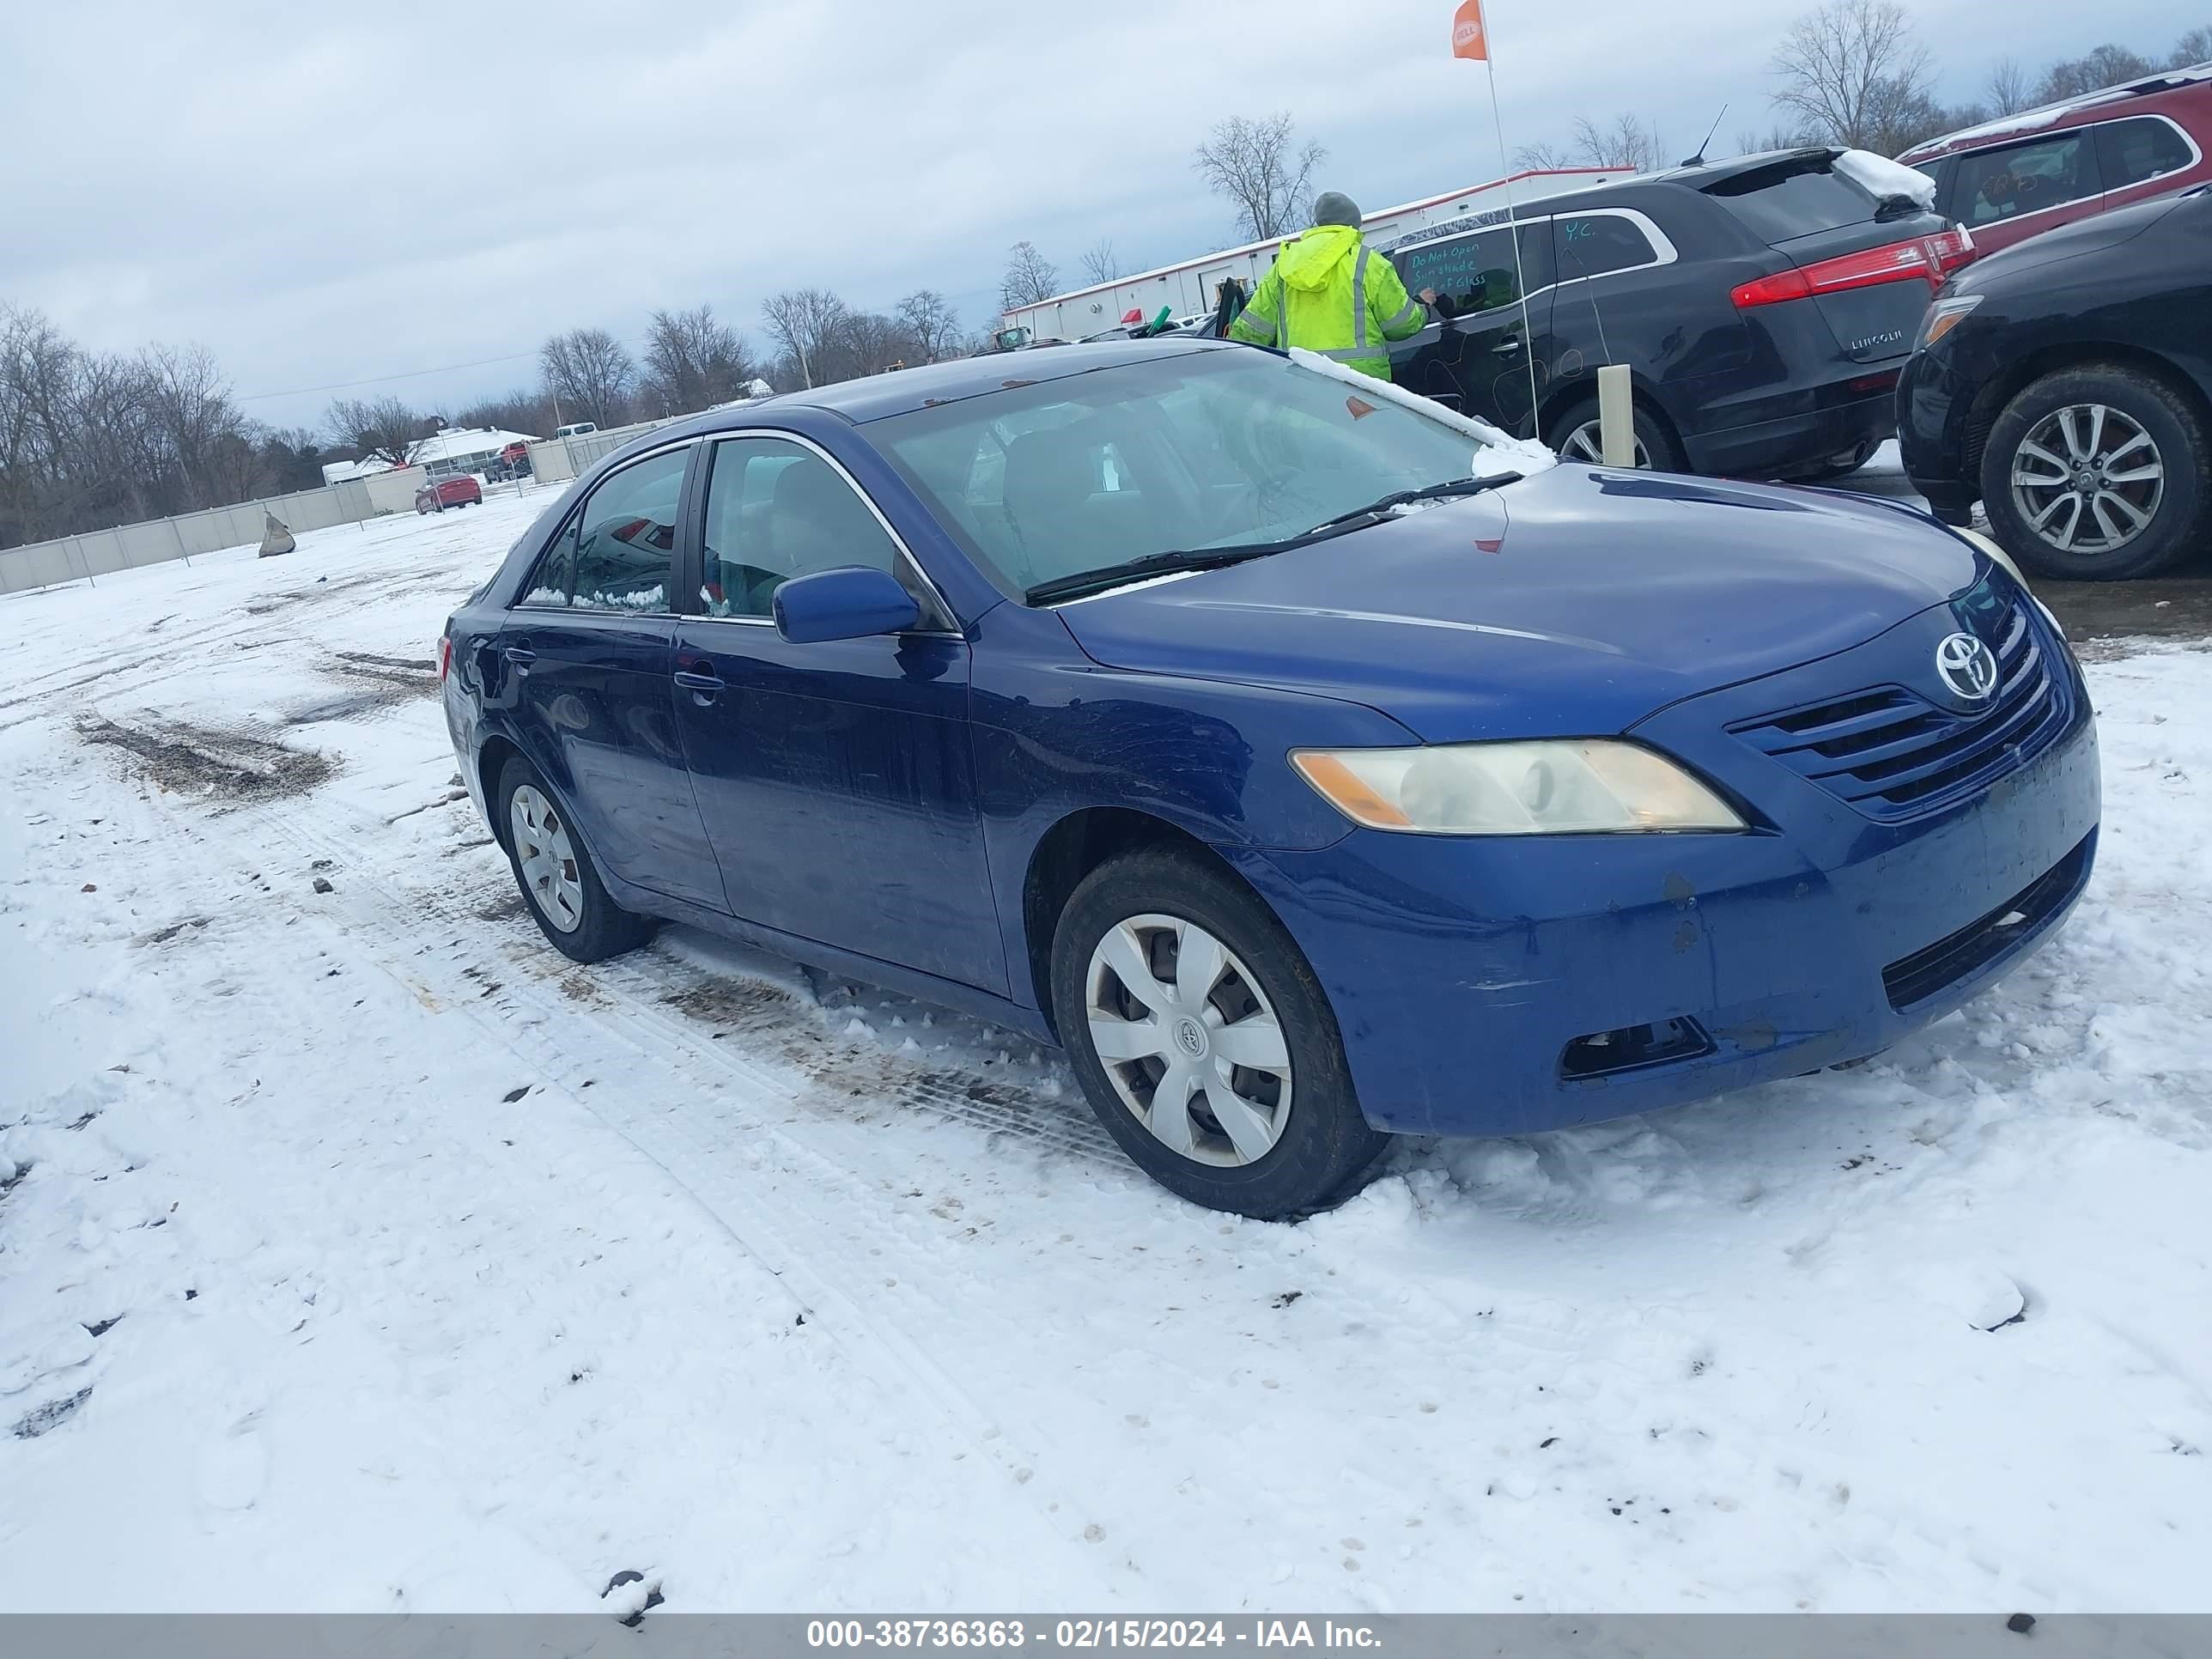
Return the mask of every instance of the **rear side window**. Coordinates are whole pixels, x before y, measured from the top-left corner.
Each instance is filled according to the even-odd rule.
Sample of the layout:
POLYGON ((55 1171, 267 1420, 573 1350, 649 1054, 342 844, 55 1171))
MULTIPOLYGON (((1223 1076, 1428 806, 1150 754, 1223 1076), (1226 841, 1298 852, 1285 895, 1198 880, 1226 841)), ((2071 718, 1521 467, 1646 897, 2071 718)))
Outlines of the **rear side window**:
POLYGON ((1703 192, 1717 200, 1744 226, 1769 246, 1869 222, 1875 218, 1879 204, 1871 194, 1818 158, 1782 161, 1705 185, 1703 192))
POLYGON ((2078 201, 2102 192, 2093 129, 2081 129, 2028 143, 1974 152, 1960 157, 1954 187, 1952 215, 1970 228, 1989 225, 2078 201))
POLYGON ((668 583, 680 499, 690 453, 678 449, 635 463, 603 481, 544 554, 526 591, 523 603, 590 610, 651 612, 668 610, 668 583))
POLYGON ((1598 276, 1658 263, 1660 255, 1644 229, 1633 221, 1618 214, 1594 213, 1559 217, 1555 225, 1557 256, 1562 278, 1598 276))
POLYGON ((2104 124, 2095 128, 2104 190, 2123 189, 2186 169, 2195 160, 2187 140, 2169 121, 2146 116, 2104 124))

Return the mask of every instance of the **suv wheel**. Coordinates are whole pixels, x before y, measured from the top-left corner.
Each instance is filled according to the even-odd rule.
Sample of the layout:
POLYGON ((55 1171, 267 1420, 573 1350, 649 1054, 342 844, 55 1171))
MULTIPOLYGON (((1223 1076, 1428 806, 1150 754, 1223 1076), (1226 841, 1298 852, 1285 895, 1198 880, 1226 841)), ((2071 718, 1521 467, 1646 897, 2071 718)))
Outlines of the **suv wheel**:
POLYGON ((1057 1025, 1092 1109, 1129 1157, 1171 1192, 1201 1206, 1265 1219, 1290 1218, 1326 1205, 1348 1191, 1388 1144, 1360 1113, 1333 1012, 1322 987, 1286 931, 1255 895, 1191 854, 1159 849, 1126 855, 1099 866, 1077 888, 1062 914, 1052 945, 1052 989, 1057 1025))
POLYGON ((1991 428, 1984 449, 1980 484, 1995 538, 2022 564, 2043 576, 2074 580, 2122 580, 2153 574, 2175 563, 2197 544, 2212 498, 2212 457, 2203 422, 2192 405, 2159 380, 2119 365, 2094 365, 2047 374, 2013 397, 1991 428))
MULTIPOLYGON (((1599 400, 1594 396, 1574 405, 1559 422, 1553 432, 1553 446, 1563 460, 1602 465, 1603 448, 1599 400)), ((1639 469, 1680 471, 1684 465, 1679 447, 1664 424, 1639 402, 1633 408, 1634 466, 1639 469)))
POLYGON ((654 922, 617 907, 601 883, 578 828, 538 773, 525 761, 511 760, 502 772, 496 798, 501 834, 517 882, 531 915, 554 946, 578 963, 597 962, 637 947, 652 936, 654 922))

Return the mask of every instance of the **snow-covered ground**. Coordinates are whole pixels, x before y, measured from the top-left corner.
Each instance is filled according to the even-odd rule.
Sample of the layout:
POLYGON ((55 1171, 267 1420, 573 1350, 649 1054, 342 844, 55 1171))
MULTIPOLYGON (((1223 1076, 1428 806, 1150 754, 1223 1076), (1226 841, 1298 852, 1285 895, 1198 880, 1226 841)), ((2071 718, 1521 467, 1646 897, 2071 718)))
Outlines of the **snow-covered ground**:
POLYGON ((0 1608, 569 1609, 2207 1609, 2212 1599, 2212 653, 2172 647, 2095 664, 2109 810, 2097 882, 2063 938, 1997 992, 1877 1063, 1645 1119, 1513 1142, 1408 1144, 1361 1198, 1301 1226, 1247 1224, 1180 1206, 1117 1157, 1054 1057, 979 1026, 672 931, 637 957, 580 971, 544 945, 458 786, 428 667, 440 621, 550 495, 494 495, 483 509, 312 533, 285 559, 229 553, 0 605, 0 1608))

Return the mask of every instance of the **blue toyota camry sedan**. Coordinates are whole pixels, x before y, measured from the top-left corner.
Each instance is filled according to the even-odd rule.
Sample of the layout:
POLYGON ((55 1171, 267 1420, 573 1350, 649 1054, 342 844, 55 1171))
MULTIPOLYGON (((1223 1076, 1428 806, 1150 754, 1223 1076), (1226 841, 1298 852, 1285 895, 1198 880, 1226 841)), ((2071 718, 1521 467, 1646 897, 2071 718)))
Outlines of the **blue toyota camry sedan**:
POLYGON ((580 477, 449 622, 440 654, 445 709, 464 774, 551 945, 582 962, 635 947, 663 917, 706 927, 1059 1042, 1120 1146, 1166 1187, 1199 1203, 1263 1218, 1301 1213, 1350 1189, 1393 1134, 1508 1135, 1647 1110, 1875 1054, 1975 996, 2051 935, 2089 878, 2100 811, 2095 733, 2080 672, 2051 617, 1973 542, 1903 507, 1822 494, 1571 465, 1321 362, 1229 343, 1159 341, 1083 346, 936 366, 775 398, 657 430, 580 477))

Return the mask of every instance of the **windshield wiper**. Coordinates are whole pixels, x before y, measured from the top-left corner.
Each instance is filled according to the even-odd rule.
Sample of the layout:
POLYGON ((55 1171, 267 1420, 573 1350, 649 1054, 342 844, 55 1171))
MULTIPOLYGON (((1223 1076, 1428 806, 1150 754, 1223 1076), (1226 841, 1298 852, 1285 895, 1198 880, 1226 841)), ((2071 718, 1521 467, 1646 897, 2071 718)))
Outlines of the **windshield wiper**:
POLYGON ((1520 481, 1523 475, 1508 471, 1497 474, 1461 478, 1425 487, 1398 491, 1318 523, 1295 541, 1302 541, 1337 527, 1351 526, 1360 520, 1381 517, 1398 507, 1419 501, 1472 494, 1520 481))
POLYGON ((1413 502, 1472 494, 1519 481, 1522 474, 1505 471, 1400 491, 1326 520, 1297 535, 1279 540, 1203 550, 1174 550, 1150 555, 1134 561, 1053 579, 1025 590, 1024 599, 1032 605, 1083 597, 1161 574, 1209 570, 1290 550, 1340 534, 1388 514, 1394 507, 1413 502))
POLYGON ((1206 550, 1170 550, 1119 564, 1057 577, 1027 589, 1024 597, 1031 605, 1078 598, 1159 574, 1214 569, 1286 550, 1293 543, 1273 542, 1206 550))

